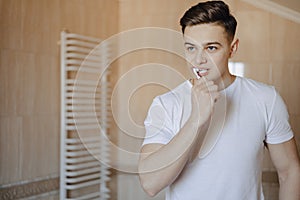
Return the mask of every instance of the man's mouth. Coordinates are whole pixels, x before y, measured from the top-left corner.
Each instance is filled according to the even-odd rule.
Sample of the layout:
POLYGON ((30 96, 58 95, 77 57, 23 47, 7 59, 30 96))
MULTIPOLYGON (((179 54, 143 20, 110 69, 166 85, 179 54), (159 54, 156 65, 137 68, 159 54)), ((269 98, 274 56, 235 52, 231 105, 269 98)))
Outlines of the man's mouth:
POLYGON ((199 80, 199 78, 207 75, 208 73, 208 69, 200 69, 193 67, 193 71, 197 77, 199 80))

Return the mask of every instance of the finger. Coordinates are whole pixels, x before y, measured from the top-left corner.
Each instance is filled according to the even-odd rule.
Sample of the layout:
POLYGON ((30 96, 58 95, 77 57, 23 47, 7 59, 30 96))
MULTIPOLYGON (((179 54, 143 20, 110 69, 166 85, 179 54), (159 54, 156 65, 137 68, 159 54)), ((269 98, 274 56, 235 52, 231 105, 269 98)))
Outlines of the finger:
POLYGON ((204 77, 202 77, 198 79, 195 79, 195 84, 198 85, 207 84, 208 80, 204 77))
POLYGON ((214 82, 212 81, 208 81, 204 79, 200 78, 202 79, 196 79, 193 81, 194 83, 193 85, 196 87, 203 89, 204 89, 212 85, 214 85, 214 82))
POLYGON ((218 86, 214 84, 210 85, 207 87, 207 89, 210 93, 211 92, 217 92, 218 90, 218 86))
POLYGON ((208 81, 208 82, 197 85, 196 86, 198 89, 206 92, 212 91, 216 91, 218 90, 218 86, 216 84, 215 85, 213 81, 208 81))
POLYGON ((211 92, 211 97, 214 102, 216 102, 220 97, 220 93, 218 92, 211 92))

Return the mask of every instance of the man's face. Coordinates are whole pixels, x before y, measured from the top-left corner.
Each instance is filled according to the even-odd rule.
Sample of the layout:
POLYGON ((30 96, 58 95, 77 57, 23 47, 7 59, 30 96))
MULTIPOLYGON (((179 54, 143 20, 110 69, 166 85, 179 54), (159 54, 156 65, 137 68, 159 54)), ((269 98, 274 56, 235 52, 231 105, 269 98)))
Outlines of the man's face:
POLYGON ((184 45, 186 57, 187 60, 191 69, 195 68, 199 71, 197 73, 200 77, 204 77, 208 80, 219 81, 223 78, 230 76, 228 68, 228 60, 231 55, 231 45, 225 32, 223 27, 215 24, 200 24, 202 25, 190 26, 185 28, 184 39, 184 45))

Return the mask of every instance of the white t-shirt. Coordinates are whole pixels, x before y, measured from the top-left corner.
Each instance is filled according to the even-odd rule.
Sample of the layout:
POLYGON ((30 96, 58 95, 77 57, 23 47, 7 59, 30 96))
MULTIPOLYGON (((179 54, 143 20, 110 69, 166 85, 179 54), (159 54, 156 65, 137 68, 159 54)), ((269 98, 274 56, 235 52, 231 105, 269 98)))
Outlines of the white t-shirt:
MULTIPOLYGON (((273 87, 245 78, 237 77, 231 85, 221 92, 221 99, 225 100, 226 116, 222 123, 221 132, 216 141, 211 151, 187 165, 179 176, 167 189, 166 200, 264 200, 261 181, 264 141, 271 144, 278 144, 289 140, 294 136, 288 121, 288 115, 285 104, 280 96, 273 87)), ((143 145, 153 143, 167 144, 179 131, 187 121, 191 111, 191 85, 189 81, 186 81, 173 90, 154 99, 147 116, 145 123, 146 134, 143 145)))

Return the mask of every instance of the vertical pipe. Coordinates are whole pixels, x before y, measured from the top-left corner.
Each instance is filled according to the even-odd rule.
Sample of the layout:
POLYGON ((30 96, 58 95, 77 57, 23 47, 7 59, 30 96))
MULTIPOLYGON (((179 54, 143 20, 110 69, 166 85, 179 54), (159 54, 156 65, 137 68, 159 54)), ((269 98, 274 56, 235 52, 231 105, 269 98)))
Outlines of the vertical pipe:
POLYGON ((108 189, 106 183, 108 179, 107 174, 107 163, 109 162, 107 154, 108 152, 106 140, 107 138, 108 116, 108 111, 107 113, 108 105, 107 101, 108 99, 107 93, 108 94, 107 86, 108 88, 107 77, 106 65, 107 61, 107 49, 106 45, 100 49, 101 55, 102 67, 103 75, 100 80, 101 84, 101 110, 102 128, 103 132, 101 134, 101 154, 103 155, 104 161, 105 162, 101 167, 101 182, 100 186, 101 200, 105 200, 109 198, 108 189))
POLYGON ((65 177, 65 149, 66 129, 66 123, 65 125, 66 119, 65 109, 66 103, 65 105, 65 100, 66 94, 65 96, 66 89, 65 91, 66 81, 66 66, 65 68, 66 62, 66 48, 65 50, 66 44, 67 32, 62 30, 61 35, 61 45, 60 49, 61 53, 60 52, 61 67, 61 71, 60 82, 61 80, 60 87, 61 85, 60 92, 61 97, 60 112, 60 199, 62 200, 66 199, 65 177))

